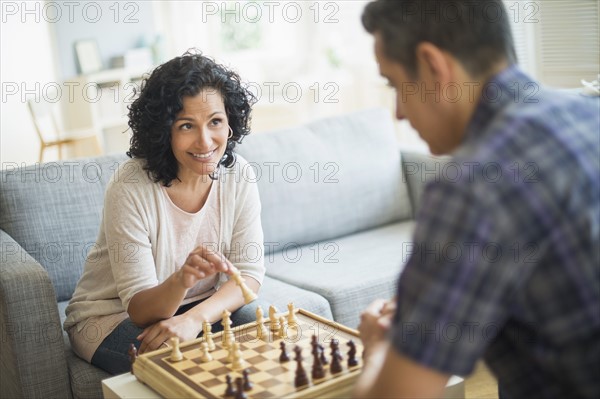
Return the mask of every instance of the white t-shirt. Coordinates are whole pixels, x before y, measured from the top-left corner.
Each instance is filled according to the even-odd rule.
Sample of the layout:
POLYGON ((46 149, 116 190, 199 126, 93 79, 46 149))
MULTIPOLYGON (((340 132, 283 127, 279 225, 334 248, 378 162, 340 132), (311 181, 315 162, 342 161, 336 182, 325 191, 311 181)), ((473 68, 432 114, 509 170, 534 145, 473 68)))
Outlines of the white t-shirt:
MULTIPOLYGON (((236 164, 231 168, 221 168, 219 179, 213 182, 206 203, 199 212, 192 214, 179 209, 170 199, 161 183, 154 183, 143 169, 144 160, 130 159, 121 165, 107 186, 102 220, 98 237, 86 260, 84 271, 66 311, 67 316, 64 326, 69 335, 73 349, 80 356, 89 362, 100 343, 126 318, 129 302, 136 293, 160 284, 181 267, 190 252, 200 244, 209 245, 223 253, 242 273, 262 283, 265 271, 263 256, 263 234, 260 219, 260 202, 253 170, 241 156, 236 155, 236 164)), ((181 305, 211 296, 227 278, 223 273, 200 281, 187 294, 181 305)))

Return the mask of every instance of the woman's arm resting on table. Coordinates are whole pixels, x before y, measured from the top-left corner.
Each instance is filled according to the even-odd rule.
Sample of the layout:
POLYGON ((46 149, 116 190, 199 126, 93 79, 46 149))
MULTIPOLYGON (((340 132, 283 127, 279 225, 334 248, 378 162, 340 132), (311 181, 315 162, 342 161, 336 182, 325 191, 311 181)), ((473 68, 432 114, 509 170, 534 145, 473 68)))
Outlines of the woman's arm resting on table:
MULTIPOLYGON (((207 320, 212 323, 220 319, 223 310, 226 309, 233 312, 245 304, 240 290, 233 280, 229 280, 214 294, 209 298, 195 306, 185 313, 168 319, 160 321, 145 329, 144 331, 137 339, 142 341, 139 352, 142 353, 159 348, 162 343, 174 336, 178 336, 181 341, 186 341, 194 338, 198 335, 202 328, 203 321, 207 320)), ((260 284, 254 278, 246 278, 246 285, 257 294, 260 284)))

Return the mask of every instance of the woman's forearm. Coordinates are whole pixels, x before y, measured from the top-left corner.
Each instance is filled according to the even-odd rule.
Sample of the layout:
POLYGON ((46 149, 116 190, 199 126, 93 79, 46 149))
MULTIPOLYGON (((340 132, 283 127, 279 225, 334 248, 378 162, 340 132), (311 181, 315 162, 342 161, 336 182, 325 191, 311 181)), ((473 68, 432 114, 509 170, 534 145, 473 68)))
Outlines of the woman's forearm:
POLYGON ((130 318, 134 324, 143 327, 161 320, 167 319, 171 317, 175 314, 186 294, 187 290, 177 281, 178 273, 175 273, 162 283, 155 287, 144 290, 137 293, 132 297, 127 310, 130 318))
MULTIPOLYGON (((201 323, 206 320, 212 323, 221 319, 223 310, 228 309, 231 313, 244 305, 244 299, 241 290, 233 280, 229 280, 217 291, 210 297, 185 313, 197 322, 201 323)), ((260 286, 259 282, 249 276, 244 276, 246 284, 253 292, 258 293, 260 286)))

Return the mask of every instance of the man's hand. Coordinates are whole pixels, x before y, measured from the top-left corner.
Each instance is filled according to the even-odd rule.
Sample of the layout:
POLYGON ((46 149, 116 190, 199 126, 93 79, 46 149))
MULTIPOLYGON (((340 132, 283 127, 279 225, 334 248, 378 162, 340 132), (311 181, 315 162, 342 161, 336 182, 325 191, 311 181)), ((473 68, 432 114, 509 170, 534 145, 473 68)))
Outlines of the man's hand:
POLYGON ((190 317, 185 314, 183 314, 164 320, 160 321, 146 328, 137 338, 141 343, 139 351, 140 354, 157 349, 171 338, 177 336, 181 342, 187 341, 196 338, 202 328, 201 324, 196 322, 190 317))
POLYGON ((232 274, 236 269, 222 254, 205 246, 199 246, 189 254, 184 264, 176 273, 177 280, 183 288, 188 289, 194 286, 200 280, 220 272, 232 274))
POLYGON ((365 356, 368 356, 371 348, 384 340, 385 336, 391 325, 392 320, 396 307, 395 297, 390 300, 386 301, 382 299, 378 299, 371 303, 361 314, 361 321, 358 328, 365 352, 365 356))

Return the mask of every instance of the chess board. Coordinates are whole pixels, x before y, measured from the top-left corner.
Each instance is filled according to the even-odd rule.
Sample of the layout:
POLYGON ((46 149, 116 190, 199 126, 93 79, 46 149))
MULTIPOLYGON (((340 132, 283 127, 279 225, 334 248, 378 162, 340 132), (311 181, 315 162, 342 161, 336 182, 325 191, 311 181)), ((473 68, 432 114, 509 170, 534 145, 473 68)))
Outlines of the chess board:
MULTIPOLYGON (((249 379, 253 385, 253 389, 244 393, 251 399, 274 398, 304 398, 349 396, 353 385, 361 369, 363 347, 356 331, 302 309, 295 309, 298 322, 297 326, 287 326, 285 339, 280 338, 277 333, 270 331, 268 317, 265 324, 269 333, 269 340, 257 340, 256 322, 250 323, 233 328, 236 340, 240 345, 244 360, 248 363, 249 379), (325 370, 325 377, 319 380, 313 380, 311 373, 313 359, 311 341, 312 335, 316 335, 319 343, 325 347, 325 354, 330 363, 323 366, 325 370), (293 385, 297 363, 294 359, 294 348, 297 344, 302 349, 303 365, 309 380, 309 385, 297 388, 293 385), (337 338, 342 356, 342 372, 333 375, 329 369, 331 364, 330 341, 337 338), (350 368, 347 363, 348 341, 353 340, 356 346, 358 365, 350 368), (280 343, 283 339, 291 360, 280 364, 280 343)), ((139 356, 133 365, 133 372, 137 379, 146 384, 165 397, 216 398, 224 398, 226 387, 226 375, 230 375, 233 381, 242 376, 241 371, 234 371, 228 359, 229 352, 221 345, 222 333, 217 333, 212 336, 217 348, 211 352, 214 360, 202 363, 200 344, 203 338, 181 343, 180 348, 184 359, 175 363, 170 360, 171 348, 161 349, 139 356)), ((287 312, 276 316, 286 316, 287 312)))

